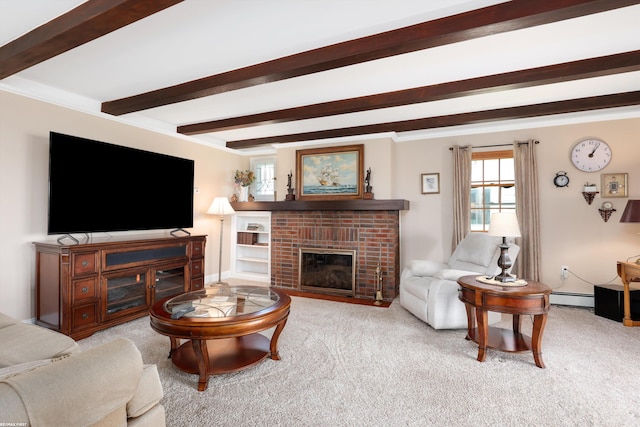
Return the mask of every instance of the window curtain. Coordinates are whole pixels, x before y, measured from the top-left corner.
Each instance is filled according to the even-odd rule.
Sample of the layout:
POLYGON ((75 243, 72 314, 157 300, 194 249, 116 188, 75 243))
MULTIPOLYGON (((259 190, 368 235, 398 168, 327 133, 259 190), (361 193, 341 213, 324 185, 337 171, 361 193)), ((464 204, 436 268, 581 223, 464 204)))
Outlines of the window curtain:
POLYGON ((458 244, 470 232, 470 214, 471 182, 472 146, 452 146, 453 156, 453 236, 452 247, 456 248, 458 244))
POLYGON ((540 248, 539 196, 539 191, 537 171, 536 148, 538 141, 530 140, 526 142, 514 142, 514 160, 516 203, 516 210, 522 237, 516 239, 516 243, 521 247, 520 252, 514 266, 514 273, 519 277, 539 282, 541 273, 540 248))

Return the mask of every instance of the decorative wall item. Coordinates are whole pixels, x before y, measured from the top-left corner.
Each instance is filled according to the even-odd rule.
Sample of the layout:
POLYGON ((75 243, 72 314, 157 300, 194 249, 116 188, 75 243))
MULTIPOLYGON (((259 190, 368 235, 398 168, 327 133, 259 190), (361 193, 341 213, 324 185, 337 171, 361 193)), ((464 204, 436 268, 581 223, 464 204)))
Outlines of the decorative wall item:
POLYGON ((628 195, 627 181, 628 181, 628 173, 610 173, 606 174, 601 174, 601 197, 605 198, 614 197, 627 197, 628 195))
POLYGON ((556 173, 556 175, 553 180, 554 185, 559 188, 567 187, 570 181, 568 175, 567 177, 567 172, 561 171, 556 173))
POLYGON ((439 173, 426 173, 421 175, 421 190, 422 194, 436 194, 440 192, 439 173))
POLYGON ((590 192, 584 191, 583 190, 582 194, 586 202, 590 205, 591 205, 595 197, 599 192, 595 191, 590 192))
POLYGON ((603 222, 608 222, 608 221, 611 216, 613 212, 616 212, 616 209, 610 208, 606 208, 603 203, 602 207, 598 209, 602 219, 605 221, 603 222))
POLYGON ((364 157, 364 144, 337 147, 330 147, 300 150, 296 150, 296 186, 299 200, 359 199, 363 197, 363 185, 362 181, 364 157))

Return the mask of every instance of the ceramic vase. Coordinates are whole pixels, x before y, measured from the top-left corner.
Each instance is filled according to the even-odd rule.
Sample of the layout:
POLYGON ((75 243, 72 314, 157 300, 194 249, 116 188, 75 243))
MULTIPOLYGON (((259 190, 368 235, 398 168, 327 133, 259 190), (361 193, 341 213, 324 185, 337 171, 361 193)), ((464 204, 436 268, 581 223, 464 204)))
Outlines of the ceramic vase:
POLYGON ((249 187, 247 186, 241 186, 240 189, 238 199, 239 202, 246 202, 248 201, 249 187))

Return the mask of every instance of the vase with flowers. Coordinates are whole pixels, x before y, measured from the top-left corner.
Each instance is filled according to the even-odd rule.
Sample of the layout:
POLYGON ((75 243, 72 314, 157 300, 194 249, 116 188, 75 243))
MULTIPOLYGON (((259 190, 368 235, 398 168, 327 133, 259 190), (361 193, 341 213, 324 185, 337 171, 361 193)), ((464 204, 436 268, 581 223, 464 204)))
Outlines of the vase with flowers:
POLYGON ((240 202, 244 202, 248 201, 248 189, 251 184, 255 181, 255 176, 253 171, 247 170, 244 171, 236 170, 234 176, 234 180, 235 184, 239 185, 239 195, 238 199, 240 202))

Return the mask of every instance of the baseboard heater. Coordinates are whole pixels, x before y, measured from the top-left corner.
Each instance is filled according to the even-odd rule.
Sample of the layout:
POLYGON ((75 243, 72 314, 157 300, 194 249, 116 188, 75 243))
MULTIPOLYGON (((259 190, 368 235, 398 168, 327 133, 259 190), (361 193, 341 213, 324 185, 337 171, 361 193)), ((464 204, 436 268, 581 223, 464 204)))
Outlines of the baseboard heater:
POLYGON ((552 292, 550 296, 550 304, 571 306, 588 307, 592 308, 595 306, 594 299, 594 295, 585 294, 562 292, 552 292))

